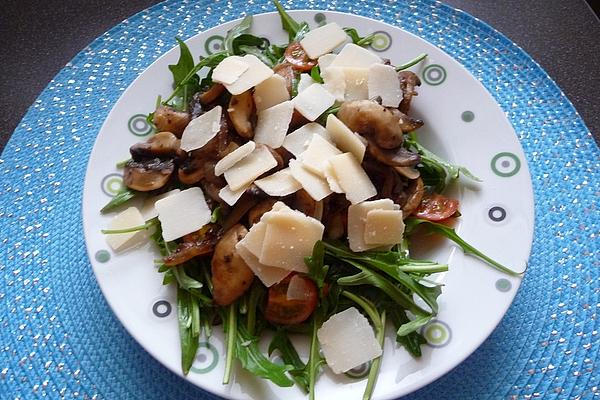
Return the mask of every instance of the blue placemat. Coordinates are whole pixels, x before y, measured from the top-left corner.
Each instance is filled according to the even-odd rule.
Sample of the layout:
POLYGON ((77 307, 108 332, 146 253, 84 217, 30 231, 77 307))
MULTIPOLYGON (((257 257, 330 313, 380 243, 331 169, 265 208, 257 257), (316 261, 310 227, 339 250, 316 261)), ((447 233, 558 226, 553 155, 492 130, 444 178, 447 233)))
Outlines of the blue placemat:
MULTIPOLYGON (((176 0, 163 3, 132 17, 103 35, 65 66, 35 102, 11 138, 0 161, 0 399, 58 398, 111 399, 202 399, 211 397, 162 367, 129 336, 110 311, 96 283, 86 255, 81 225, 80 203, 87 158, 102 123, 115 101, 139 73, 174 44, 173 36, 187 38, 204 29, 240 17, 239 10, 256 13, 275 10, 266 0, 209 3, 176 0)), ((494 333, 469 359, 435 383, 411 395, 410 399, 589 398, 600 396, 598 371, 600 291, 600 213, 598 206, 600 176, 600 152, 587 128, 560 89, 529 56, 499 33, 473 17, 439 3, 424 1, 338 1, 288 1, 287 8, 329 9, 356 13, 397 25, 437 45, 461 62, 485 85, 505 111, 516 130, 530 165, 536 200, 535 240, 527 274, 513 306, 494 333)))

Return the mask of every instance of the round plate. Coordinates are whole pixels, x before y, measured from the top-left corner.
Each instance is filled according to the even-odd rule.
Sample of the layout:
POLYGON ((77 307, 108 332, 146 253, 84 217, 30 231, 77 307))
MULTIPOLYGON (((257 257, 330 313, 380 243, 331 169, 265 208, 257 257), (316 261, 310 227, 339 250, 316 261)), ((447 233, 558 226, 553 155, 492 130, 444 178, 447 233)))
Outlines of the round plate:
MULTIPOLYGON (((429 53, 426 61, 412 68, 422 79, 418 97, 413 100, 411 113, 426 122, 417 133, 425 145, 452 162, 465 166, 483 181, 477 184, 464 180, 453 190, 461 202, 462 217, 456 228, 462 237, 486 254, 517 271, 524 271, 529 256, 533 233, 533 192, 526 160, 513 129, 501 109, 480 83, 452 58, 428 42, 390 25, 363 17, 328 11, 292 11, 293 18, 309 22, 312 27, 329 22, 336 22, 341 26, 356 27, 360 34, 378 33, 371 49, 397 66, 423 52, 429 53)), ((83 199, 83 221, 89 256, 98 282, 110 306, 131 335, 151 354, 169 369, 181 375, 179 342, 174 288, 162 285, 162 277, 153 266, 158 254, 150 245, 121 254, 112 254, 100 232, 112 217, 99 214, 99 210, 122 187, 121 172, 114 165, 129 156, 128 149, 134 143, 145 140, 151 131, 144 116, 154 109, 157 95, 168 96, 171 91, 171 75, 167 66, 177 62, 178 49, 173 48, 155 62, 136 79, 117 102, 104 124, 93 148, 86 175, 83 199)), ((520 280, 499 273, 475 258, 465 255, 448 241, 436 240, 430 246, 418 249, 422 256, 450 264, 450 271, 435 279, 445 285, 439 299, 440 311, 437 319, 423 328, 422 332, 428 341, 419 360, 414 359, 401 347, 395 346, 393 331, 386 338, 382 365, 374 394, 377 399, 393 398, 407 394, 433 381, 456 366, 476 349, 494 329, 508 308, 520 284, 520 280)), ((186 379, 206 390, 228 398, 273 398, 302 399, 306 396, 297 388, 279 388, 236 367, 233 383, 227 386, 221 384, 224 366, 223 332, 218 327, 209 341, 202 337, 195 363, 186 379)), ((358 368, 345 375, 334 375, 326 366, 316 388, 318 398, 360 399, 366 382, 367 368, 358 368)), ((221 49, 225 33, 237 22, 229 22, 193 37, 186 42, 195 56, 206 55, 221 49)), ((253 34, 268 38, 271 43, 285 43, 287 38, 276 13, 254 16, 253 34)), ((301 356, 307 354, 306 339, 294 338, 301 356)))

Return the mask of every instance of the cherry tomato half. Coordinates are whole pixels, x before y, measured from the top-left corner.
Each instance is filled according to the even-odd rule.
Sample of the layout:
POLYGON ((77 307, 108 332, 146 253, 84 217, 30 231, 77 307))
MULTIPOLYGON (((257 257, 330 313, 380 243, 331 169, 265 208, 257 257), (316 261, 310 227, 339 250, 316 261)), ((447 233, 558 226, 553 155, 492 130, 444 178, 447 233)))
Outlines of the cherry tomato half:
POLYGON ((455 199, 451 199, 441 194, 434 194, 423 198, 420 204, 413 214, 414 216, 431 221, 442 221, 452 216, 458 211, 459 201, 455 199))
POLYGON ((299 42, 293 42, 288 45, 285 51, 284 56, 286 61, 291 64, 296 70, 303 71, 308 71, 312 69, 317 63, 317 61, 310 59, 302 47, 299 42))
POLYGON ((283 77, 286 81, 286 86, 288 91, 291 95, 292 89, 292 83, 295 74, 294 69, 292 65, 286 62, 276 65, 273 69, 274 73, 279 75, 283 77))
POLYGON ((317 306, 318 296, 317 288, 314 282, 309 278, 305 276, 297 274, 292 274, 280 282, 270 287, 268 293, 268 299, 265 314, 266 319, 272 323, 286 325, 298 324, 308 319, 317 306), (296 287, 302 295, 294 299, 288 299, 287 293, 290 282, 294 278, 296 287))

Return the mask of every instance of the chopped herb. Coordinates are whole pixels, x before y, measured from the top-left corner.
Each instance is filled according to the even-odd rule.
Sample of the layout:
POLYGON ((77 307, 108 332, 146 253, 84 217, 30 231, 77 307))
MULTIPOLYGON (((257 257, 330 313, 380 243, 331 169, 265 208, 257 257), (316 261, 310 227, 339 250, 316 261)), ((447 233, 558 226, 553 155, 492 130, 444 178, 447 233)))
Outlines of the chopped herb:
POLYGON ((363 37, 360 36, 355 28, 346 27, 342 29, 348 34, 348 35, 351 39, 353 43, 357 45, 362 47, 366 47, 370 45, 375 40, 376 36, 377 35, 373 34, 363 37))
POLYGON ((113 210, 122 205, 126 203, 130 200, 138 196, 141 192, 136 191, 127 187, 123 187, 100 211, 101 213, 105 213, 113 210))
POLYGON ((405 63, 398 66, 396 66, 396 71, 401 71, 409 68, 415 65, 424 60, 427 56, 427 54, 423 53, 421 54, 415 58, 405 63))

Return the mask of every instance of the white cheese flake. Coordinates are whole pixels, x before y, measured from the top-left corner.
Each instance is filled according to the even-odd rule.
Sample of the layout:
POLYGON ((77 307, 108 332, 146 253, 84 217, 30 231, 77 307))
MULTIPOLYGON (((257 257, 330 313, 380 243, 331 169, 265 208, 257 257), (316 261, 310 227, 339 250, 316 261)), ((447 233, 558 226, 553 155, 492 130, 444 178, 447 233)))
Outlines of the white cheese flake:
POLYGON ((290 170, 293 177, 301 184, 304 189, 314 200, 319 201, 331 194, 332 192, 326 180, 308 170, 300 161, 292 159, 289 163, 290 170))
POLYGON ((321 84, 315 83, 310 86, 296 96, 292 101, 297 111, 310 121, 314 121, 324 112, 335 103, 335 97, 326 90, 321 84))
MULTIPOLYGON (((110 230, 116 230, 134 228, 145 224, 145 220, 139 210, 135 207, 130 207, 115 216, 109 223, 107 229, 110 230)), ((105 234, 107 244, 115 251, 121 251, 139 244, 147 239, 144 231, 136 231, 136 232, 113 234, 105 234)))
POLYGON ((330 63, 328 67, 341 67, 364 68, 368 68, 373 64, 382 62, 381 58, 367 49, 352 43, 347 43, 342 49, 332 62, 330 63))
POLYGON ((252 253, 243 245, 243 241, 239 241, 236 245, 237 252, 247 265, 266 287, 269 287, 279 282, 291 273, 291 271, 279 268, 267 266, 260 263, 257 257, 252 253))
POLYGON ((332 51, 347 40, 347 36, 337 23, 333 22, 312 30, 306 33, 300 43, 300 44, 310 59, 316 59, 321 56, 332 51))
POLYGON ((259 112, 291 99, 287 87, 286 80, 281 75, 275 74, 256 86, 253 95, 257 111, 259 112))
POLYGON ((144 220, 147 221, 158 216, 158 212, 156 210, 155 205, 156 201, 160 200, 169 196, 180 192, 180 189, 173 189, 171 191, 145 199, 141 209, 140 210, 144 220))
POLYGON ((381 104, 386 107, 398 107, 402 97, 402 92, 400 86, 397 72, 394 67, 389 65, 377 64, 373 64, 368 71, 368 98, 371 99, 378 97, 382 100, 381 104))
POLYGON ((192 187, 157 201, 155 205, 158 212, 158 217, 161 223, 164 241, 172 241, 192 232, 196 231, 206 224, 211 221, 211 211, 206 202, 202 190, 197 187, 192 187))
POLYGON ((367 201, 357 204, 349 206, 348 211, 348 239, 350 249, 355 252, 360 252, 372 249, 381 246, 379 245, 370 245, 366 244, 364 239, 365 235, 365 229, 368 212, 372 210, 398 210, 399 206, 393 203, 392 199, 380 199, 382 200, 367 201))
POLYGON ((188 152, 202 147, 213 138, 214 138, 219 131, 221 126, 222 106, 217 106, 209 111, 191 120, 184 130, 182 134, 180 146, 181 149, 188 152))
POLYGON ((237 163, 254 151, 256 144, 252 141, 250 141, 239 147, 227 155, 217 162, 214 168, 214 174, 218 176, 222 175, 224 172, 232 167, 237 163))
POLYGON ((291 121, 294 108, 292 101, 285 101, 258 113, 257 126, 256 124, 254 139, 256 143, 263 143, 274 149, 281 147, 283 143, 291 121))
POLYGON ((344 72, 344 68, 338 67, 331 67, 321 72, 321 76, 324 82, 324 88, 329 92, 335 97, 336 101, 342 102, 345 100, 346 86, 346 77, 344 72))
POLYGON ((331 140, 341 151, 352 153, 358 161, 362 163, 366 149, 366 145, 357 134, 353 132, 341 121, 334 115, 329 114, 326 123, 326 128, 331 138, 331 140))
POLYGON ((285 168, 269 176, 255 181, 254 184, 267 194, 268 196, 281 197, 286 196, 295 192, 302 188, 302 185, 295 179, 293 177, 289 168, 285 168))
POLYGON ((345 80, 345 92, 344 97, 345 101, 364 100, 369 99, 368 90, 368 79, 369 69, 365 68, 351 67, 344 67, 343 69, 345 80))
POLYGON ((301 154, 300 159, 305 167, 312 172, 322 177, 325 177, 325 172, 324 170, 328 163, 328 160, 332 157, 341 154, 342 152, 329 142, 319 135, 314 135, 307 149, 301 154))
POLYGON ((249 69, 250 65, 241 57, 236 55, 227 57, 220 62, 214 69, 212 73, 212 81, 230 85, 237 81, 244 72, 249 69))
POLYGON ((337 178, 333 169, 331 165, 332 164, 328 161, 325 166, 324 171, 324 175, 327 182, 331 190, 336 193, 342 193, 344 192, 342 188, 340 186, 337 180, 337 178))
POLYGON ((319 124, 314 122, 309 122, 286 136, 282 146, 296 157, 300 156, 300 154, 304 152, 310 143, 314 134, 319 135, 329 141, 330 136, 327 130, 319 124))
POLYGON ((266 80, 274 74, 273 70, 263 63, 254 55, 248 54, 242 57, 243 61, 249 65, 249 68, 244 72, 241 75, 233 84, 225 84, 226 89, 233 95, 238 95, 248 90, 266 80))
POLYGON ((351 307, 343 311, 333 315, 321 325, 323 326, 317 330, 317 336, 327 363, 334 373, 339 374, 346 372, 351 369, 357 367, 382 355, 382 349, 375 336, 374 332, 367 319, 355 307, 351 307))
POLYGON ((325 54, 319 57, 318 59, 318 63, 321 73, 322 74, 331 64, 335 59, 337 55, 333 54, 329 53, 331 54, 325 54))
POLYGON ((224 177, 232 191, 236 191, 252 183, 259 176, 277 166, 277 161, 266 146, 256 146, 255 150, 226 171, 224 173, 224 177))
POLYGON ((352 204, 356 204, 368 199, 376 195, 377 191, 375 187, 361 165, 351 153, 345 153, 330 158, 329 161, 337 182, 346 195, 346 197, 352 204))
POLYGON ((297 89, 297 93, 299 93, 303 91, 311 85, 315 83, 317 83, 310 75, 306 73, 302 73, 299 77, 297 89))
POLYGON ((235 205, 250 185, 241 188, 234 191, 226 184, 219 192, 218 196, 230 206, 235 205))
POLYGON ((368 212, 366 218, 364 236, 364 240, 367 245, 393 245, 402 242, 402 239, 405 226, 403 220, 403 214, 401 210, 384 210, 376 209, 368 212))

